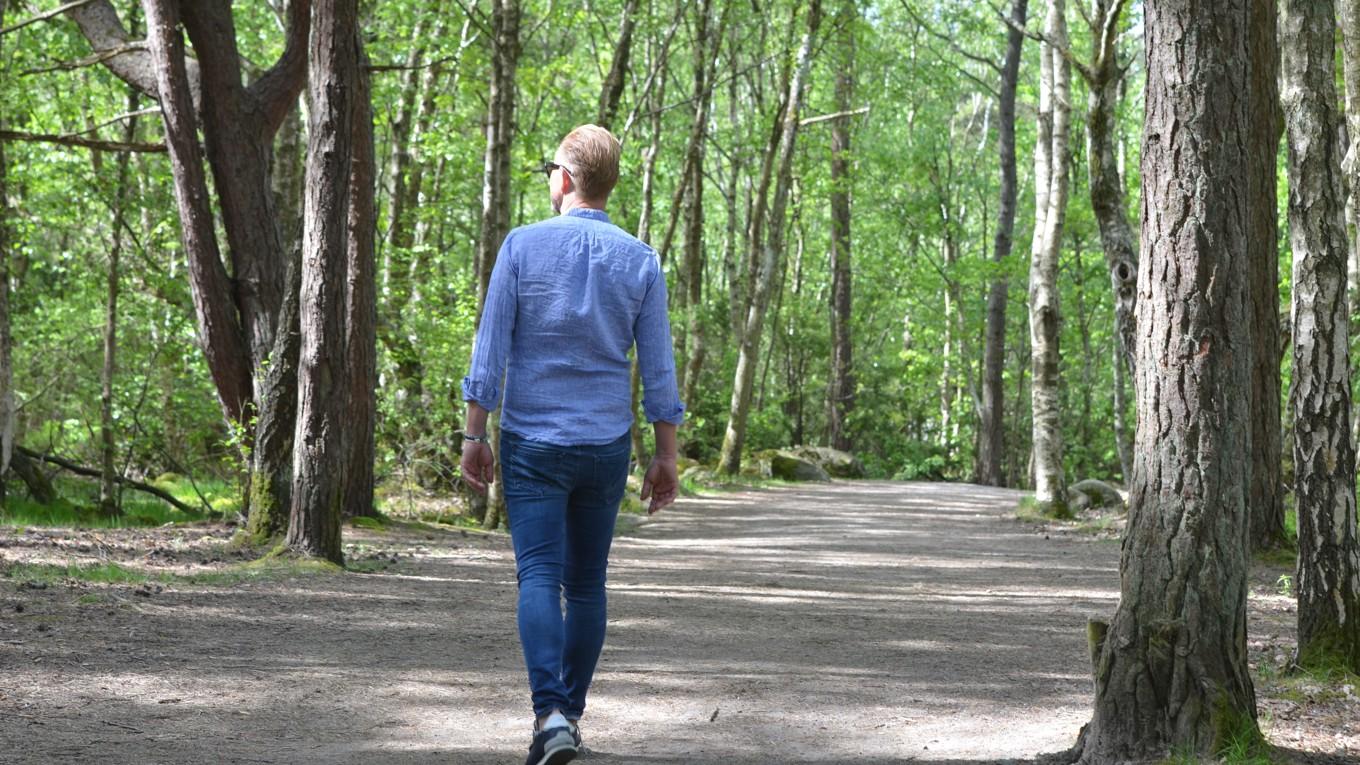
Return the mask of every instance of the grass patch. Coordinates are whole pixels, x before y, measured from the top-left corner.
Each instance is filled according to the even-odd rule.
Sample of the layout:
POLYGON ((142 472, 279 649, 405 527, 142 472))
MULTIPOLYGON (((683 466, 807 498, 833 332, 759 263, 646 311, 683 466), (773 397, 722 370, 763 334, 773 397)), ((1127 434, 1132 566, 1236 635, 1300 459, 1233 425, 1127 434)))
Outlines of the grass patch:
POLYGON ((380 516, 376 517, 368 516, 357 516, 350 519, 350 525, 356 528, 360 528, 377 531, 387 531, 387 526, 386 519, 380 516))
POLYGON ((23 582, 53 584, 69 580, 106 584, 139 584, 147 582, 149 578, 146 574, 111 562, 82 565, 70 564, 64 566, 52 564, 32 564, 22 563, 13 565, 6 570, 5 575, 9 578, 23 582))
POLYGON ((188 505, 202 509, 196 512, 184 512, 161 500, 131 489, 123 489, 122 516, 108 517, 98 511, 98 483, 92 480, 67 476, 57 476, 52 483, 59 497, 47 506, 23 496, 18 490, 9 493, 4 510, 0 508, 0 526, 80 528, 91 529, 145 527, 209 520, 236 513, 240 510, 239 490, 230 482, 212 479, 195 482, 172 474, 166 474, 150 482, 188 505), (212 510, 202 507, 205 498, 212 510))

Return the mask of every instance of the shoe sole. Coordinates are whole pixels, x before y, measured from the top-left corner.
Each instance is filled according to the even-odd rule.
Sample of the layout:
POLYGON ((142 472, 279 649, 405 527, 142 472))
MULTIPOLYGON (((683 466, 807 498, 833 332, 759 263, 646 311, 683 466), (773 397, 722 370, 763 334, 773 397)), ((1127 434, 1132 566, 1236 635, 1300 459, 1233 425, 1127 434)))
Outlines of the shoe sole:
POLYGON ((577 757, 578 751, 574 746, 566 746, 546 752, 544 756, 536 765, 564 765, 577 757))

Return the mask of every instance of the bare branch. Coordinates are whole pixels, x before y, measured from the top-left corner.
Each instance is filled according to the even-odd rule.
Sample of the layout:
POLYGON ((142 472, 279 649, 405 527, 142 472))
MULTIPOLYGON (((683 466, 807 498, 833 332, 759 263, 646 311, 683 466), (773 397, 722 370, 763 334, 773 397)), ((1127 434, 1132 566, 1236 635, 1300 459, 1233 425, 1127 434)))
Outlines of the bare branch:
POLYGON ((990 59, 967 51, 957 44, 954 38, 936 30, 918 15, 907 0, 902 0, 901 4, 908 14, 919 26, 932 36, 948 44, 954 52, 974 62, 984 64, 999 74, 1001 70, 1000 66, 990 59))
POLYGON ((991 0, 989 0, 990 7, 1006 26, 1017 30, 1031 39, 1053 48, 1082 76, 1083 80, 1089 84, 1095 80, 1095 74, 1086 63, 1076 58, 1069 45, 1059 44, 1043 33, 1031 30, 1024 26, 1018 24, 991 0))
POLYGON ((870 106, 866 106, 856 109, 811 117, 800 120, 799 127, 804 127, 823 122, 865 114, 870 111, 870 106))
POLYGON ((135 51, 146 51, 147 47, 144 41, 136 41, 72 61, 62 62, 52 65, 20 72, 20 76, 25 76, 49 73, 56 71, 69 71, 102 63, 116 56, 135 51))
POLYGON ((47 20, 73 9, 80 7, 94 1, 95 0, 77 0, 63 5, 57 8, 37 15, 11 25, 0 30, 0 35, 6 34, 16 31, 32 24, 47 20))
POLYGON ((149 153, 166 153, 165 143, 146 143, 115 141, 83 138, 78 134, 43 134, 6 130, 0 130, 0 141, 14 141, 44 143, 114 152, 149 153))

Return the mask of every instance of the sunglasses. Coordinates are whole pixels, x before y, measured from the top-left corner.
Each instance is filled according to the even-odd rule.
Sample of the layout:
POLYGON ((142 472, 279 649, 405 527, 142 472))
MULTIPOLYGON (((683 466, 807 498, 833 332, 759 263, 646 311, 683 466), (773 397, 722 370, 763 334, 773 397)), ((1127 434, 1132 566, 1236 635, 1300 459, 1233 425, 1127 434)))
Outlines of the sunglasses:
POLYGON ((540 172, 547 176, 550 176, 553 170, 560 169, 569 176, 573 175, 567 167, 551 161, 544 161, 540 167, 536 168, 536 172, 540 172))

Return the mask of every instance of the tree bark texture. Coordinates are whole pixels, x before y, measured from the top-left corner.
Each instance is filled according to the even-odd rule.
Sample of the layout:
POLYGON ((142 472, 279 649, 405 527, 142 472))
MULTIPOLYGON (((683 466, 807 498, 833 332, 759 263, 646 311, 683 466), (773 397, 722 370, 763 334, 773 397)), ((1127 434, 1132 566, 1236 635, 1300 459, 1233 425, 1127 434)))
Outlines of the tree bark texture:
POLYGON ((1029 318, 1032 353, 1032 440, 1036 501, 1059 515, 1066 514, 1066 489, 1063 459, 1059 338, 1061 320, 1057 276, 1068 191, 1068 146, 1070 122, 1071 67, 1063 52, 1067 44, 1064 0, 1051 0, 1045 24, 1046 41, 1040 45, 1040 100, 1034 157, 1036 216, 1032 243, 1029 291, 1029 318))
POLYGON ((492 0, 491 72, 488 89, 481 221, 477 255, 478 293, 477 314, 479 324, 490 278, 501 243, 510 228, 510 156, 515 127, 515 78, 521 46, 519 34, 520 12, 519 0, 492 0))
MULTIPOLYGON (((10 470, 14 444, 15 426, 15 410, 12 386, 13 380, 11 323, 9 306, 10 220, 11 214, 8 201, 8 168, 4 142, 0 140, 0 509, 6 507, 6 501, 3 478, 10 470)), ((0 27, 3 27, 7 0, 0 0, 0 27)), ((0 105, 0 129, 4 128, 6 115, 4 106, 0 105)), ((0 53, 3 53, 3 39, 0 39, 0 53)))
POLYGON ((1091 60, 1085 72, 1088 88, 1088 116, 1086 128, 1090 199, 1097 222, 1115 301, 1115 327, 1126 353, 1123 362, 1132 368, 1135 324, 1133 313, 1136 301, 1138 264, 1133 231, 1127 216, 1123 179, 1117 160, 1117 110, 1125 69, 1119 65, 1117 45, 1120 17, 1125 0, 1094 0, 1089 14, 1091 38, 1094 42, 1091 60))
POLYGON ((992 261, 998 271, 991 281, 988 291, 978 445, 975 480, 980 483, 996 486, 1003 485, 1004 419, 1004 376, 1006 321, 1009 281, 1004 272, 1006 262, 1012 253, 1017 193, 1017 175, 1015 138, 1016 97, 1027 13, 1028 0, 1013 0, 1008 28, 1006 52, 1002 68, 998 102, 998 145, 1000 180, 997 225, 993 240, 992 261))
POLYGON ((1334 7, 1331 0, 1284 0, 1280 17, 1284 113, 1288 132, 1289 182, 1289 226, 1293 257, 1293 379, 1292 408, 1299 557, 1296 587, 1298 602, 1298 655, 1301 664, 1324 663, 1336 657, 1360 672, 1360 553, 1356 537, 1355 453, 1350 434, 1351 403, 1347 282, 1348 250, 1344 219, 1344 194, 1337 140, 1340 118, 1335 109, 1334 72, 1334 7))
MULTIPOLYGON (((600 126, 610 130, 615 118, 626 82, 638 7, 640 0, 626 0, 623 10, 619 33, 615 46, 615 51, 611 66, 602 85, 596 122, 600 126)), ((702 41, 704 37, 700 36, 695 39, 702 41)), ((703 0, 706 6, 708 0, 703 0)))
POLYGON ((716 62, 722 32, 713 33, 713 0, 702 0, 696 10, 698 27, 694 55, 694 107, 685 163, 687 174, 683 199, 684 233, 682 265, 676 291, 679 299, 673 302, 686 316, 685 332, 677 333, 679 366, 677 384, 684 401, 694 401, 697 394, 698 379, 706 352, 701 318, 705 260, 703 191, 704 173, 703 168, 716 62))
POLYGON ((740 345, 727 426, 720 454, 719 471, 728 474, 739 473, 747 421, 751 404, 765 316, 773 286, 783 263, 784 223, 792 179, 792 162, 799 125, 804 87, 810 65, 812 48, 822 16, 820 0, 812 0, 807 10, 807 27, 795 63, 773 148, 777 146, 777 160, 773 151, 768 154, 754 216, 765 207, 765 196, 772 160, 777 169, 773 198, 769 202, 769 224, 753 226, 749 246, 760 250, 755 278, 749 280, 749 306, 740 345))
POLYGON ((345 395, 347 388, 346 317, 349 199, 355 116, 358 111, 359 60, 356 0, 317 0, 311 36, 309 70, 310 114, 301 292, 298 414, 294 442, 294 479, 287 544, 293 551, 342 563, 340 521, 346 468, 347 424, 345 395))
MULTIPOLYGON (((1339 27, 1342 38, 1342 52, 1345 120, 1348 143, 1342 163, 1342 169, 1347 187, 1346 221, 1350 248, 1348 264, 1348 297, 1352 322, 1360 315, 1360 0, 1338 0, 1339 27)), ((1356 412, 1353 400, 1352 423, 1352 443, 1360 441, 1360 412, 1356 412)), ((1353 335, 1360 328, 1352 326, 1353 335)))
POLYGON ((178 29, 178 4, 169 0, 142 0, 148 31, 147 45, 155 64, 154 70, 174 182, 174 190, 181 221, 181 232, 201 343, 226 419, 238 427, 245 427, 253 392, 248 346, 236 315, 231 283, 221 259, 196 130, 196 117, 191 99, 182 38, 178 29))
MULTIPOLYGON (((521 49, 520 32, 521 7, 518 0, 492 0, 492 24, 491 73, 489 85, 483 187, 483 205, 478 250, 477 324, 480 321, 491 274, 502 242, 510 228, 510 154, 516 126, 515 116, 516 102, 515 78, 521 49)), ((483 521, 484 528, 493 529, 500 524, 504 511, 504 501, 497 462, 497 477, 488 488, 486 511, 483 521)), ((499 418, 493 415, 489 424, 493 453, 499 454, 499 418)))
POLYGON ((368 60, 356 35, 360 61, 357 77, 352 131, 353 153, 350 169, 348 205, 345 299, 346 403, 347 436, 342 513, 345 517, 377 516, 374 500, 374 473, 377 375, 376 366, 376 167, 370 75, 367 68, 368 60))
MULTIPOLYGON (((855 405, 855 380, 853 368, 852 305, 851 192, 853 185, 851 170, 853 159, 851 144, 851 126, 847 117, 833 120, 831 128, 830 211, 831 217, 830 258, 831 281, 830 307, 832 351, 828 403, 828 423, 831 447, 849 452, 853 447, 847 420, 855 405)), ((841 31, 840 54, 835 84, 836 109, 843 113, 852 110, 854 94, 854 37, 858 12, 854 1, 843 3, 838 12, 838 27, 841 31)))
POLYGON ((1251 346, 1248 321, 1249 187, 1249 137, 1247 0, 1202 3, 1191 0, 1166 0, 1147 5, 1145 48, 1147 52, 1146 121, 1142 155, 1142 215, 1136 357, 1137 428, 1128 527, 1122 549, 1120 602, 1108 631, 1094 624, 1091 637, 1096 690, 1094 716, 1077 747, 1081 762, 1091 765, 1160 759, 1175 751, 1210 760, 1232 739, 1258 739, 1254 694, 1246 659, 1249 402, 1242 394, 1249 382, 1251 346))
POLYGON ((1279 547, 1286 541, 1282 462, 1282 440, 1280 402, 1281 386, 1280 361, 1281 355, 1278 252, 1277 154, 1282 123, 1279 86, 1279 48, 1277 40, 1277 6, 1275 0, 1252 0, 1250 5, 1249 58, 1252 110, 1255 115, 1250 132, 1252 169, 1249 190, 1252 208, 1249 265, 1252 340, 1254 348, 1252 357, 1251 404, 1252 441, 1250 503, 1252 548, 1262 550, 1279 547))

